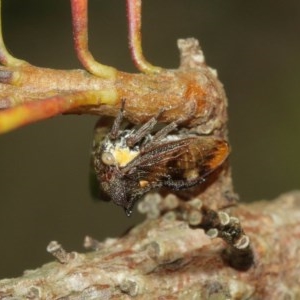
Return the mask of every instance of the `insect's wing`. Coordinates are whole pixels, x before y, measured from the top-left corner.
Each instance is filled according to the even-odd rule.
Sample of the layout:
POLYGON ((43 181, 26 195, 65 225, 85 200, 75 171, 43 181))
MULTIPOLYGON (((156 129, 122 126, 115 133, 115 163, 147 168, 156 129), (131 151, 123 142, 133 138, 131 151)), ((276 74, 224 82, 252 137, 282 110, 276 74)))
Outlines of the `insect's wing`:
POLYGON ((167 140, 148 148, 128 166, 128 173, 130 176, 130 170, 133 170, 133 174, 137 180, 144 181, 154 186, 157 185, 168 186, 175 189, 179 189, 193 186, 202 180, 220 166, 227 159, 229 152, 229 147, 226 141, 210 137, 191 137, 174 141, 167 140))
POLYGON ((227 158, 230 152, 229 144, 224 140, 218 139, 211 137, 196 137, 194 138, 189 138, 190 142, 188 146, 188 151, 182 154, 178 159, 174 161, 169 165, 171 174, 172 167, 176 173, 181 172, 184 174, 185 179, 189 180, 198 177, 206 177, 215 170, 220 167, 227 158))
POLYGON ((152 181, 158 179, 162 176, 167 176, 168 171, 166 167, 169 162, 175 159, 182 154, 187 151, 189 142, 187 139, 182 139, 175 141, 168 141, 156 144, 141 150, 141 154, 133 160, 123 169, 124 173, 128 176, 133 175, 138 179, 147 179, 148 181, 152 181))

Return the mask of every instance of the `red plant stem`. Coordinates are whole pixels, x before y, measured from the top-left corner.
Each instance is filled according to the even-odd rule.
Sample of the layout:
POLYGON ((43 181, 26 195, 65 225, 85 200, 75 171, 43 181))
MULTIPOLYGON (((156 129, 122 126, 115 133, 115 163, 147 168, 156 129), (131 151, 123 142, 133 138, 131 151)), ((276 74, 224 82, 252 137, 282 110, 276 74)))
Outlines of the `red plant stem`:
POLYGON ((148 73, 153 73, 158 72, 162 69, 160 67, 154 66, 147 61, 143 55, 141 43, 141 0, 127 0, 127 16, 128 20, 129 38, 129 45, 131 54, 133 61, 136 66, 141 72, 148 73))
POLYGON ((71 0, 72 17, 73 29, 73 34, 74 38, 75 48, 78 58, 84 67, 91 73, 99 77, 104 78, 108 78, 113 79, 116 75, 117 71, 115 68, 101 64, 94 59, 88 48, 88 0, 71 0))
POLYGON ((96 93, 77 93, 79 92, 73 94, 64 96, 56 96, 34 102, 27 102, 22 105, 1 111, 0 112, 0 133, 5 133, 12 130, 34 122, 49 118, 60 114, 77 107, 81 105, 91 104, 91 103, 100 105, 101 102, 103 102, 96 93))

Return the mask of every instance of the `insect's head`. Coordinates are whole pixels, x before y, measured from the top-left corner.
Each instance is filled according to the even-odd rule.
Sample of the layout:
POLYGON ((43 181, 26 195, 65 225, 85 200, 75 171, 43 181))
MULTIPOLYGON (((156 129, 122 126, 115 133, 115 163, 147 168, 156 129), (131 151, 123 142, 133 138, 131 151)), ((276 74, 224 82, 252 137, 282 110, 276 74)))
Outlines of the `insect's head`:
POLYGON ((117 205, 123 207, 127 215, 130 216, 133 206, 129 192, 128 187, 128 181, 124 177, 116 165, 111 165, 113 166, 108 166, 102 169, 99 174, 100 178, 99 184, 100 182, 100 189, 107 194, 108 197, 117 205))
POLYGON ((130 162, 140 154, 139 147, 140 146, 134 145, 130 148, 127 144, 127 138, 131 136, 131 130, 127 129, 118 131, 117 134, 112 135, 107 129, 106 123, 104 124, 105 128, 99 127, 100 123, 96 129, 96 136, 94 140, 93 151, 92 155, 94 168, 97 178, 98 184, 101 193, 100 198, 108 198, 117 205, 123 207, 128 217, 131 213, 136 199, 135 195, 139 193, 134 192, 138 188, 136 182, 129 173, 126 168, 130 162))

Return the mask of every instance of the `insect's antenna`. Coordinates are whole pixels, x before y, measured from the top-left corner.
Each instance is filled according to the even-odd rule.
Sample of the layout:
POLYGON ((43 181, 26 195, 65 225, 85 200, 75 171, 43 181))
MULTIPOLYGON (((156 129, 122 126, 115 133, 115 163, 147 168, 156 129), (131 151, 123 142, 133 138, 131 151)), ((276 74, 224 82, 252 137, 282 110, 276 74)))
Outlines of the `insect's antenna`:
POLYGON ((118 136, 119 135, 119 131, 121 124, 123 120, 124 115, 124 111, 126 99, 122 99, 121 103, 121 107, 117 116, 114 122, 111 130, 109 134, 110 138, 113 140, 115 140, 118 136))

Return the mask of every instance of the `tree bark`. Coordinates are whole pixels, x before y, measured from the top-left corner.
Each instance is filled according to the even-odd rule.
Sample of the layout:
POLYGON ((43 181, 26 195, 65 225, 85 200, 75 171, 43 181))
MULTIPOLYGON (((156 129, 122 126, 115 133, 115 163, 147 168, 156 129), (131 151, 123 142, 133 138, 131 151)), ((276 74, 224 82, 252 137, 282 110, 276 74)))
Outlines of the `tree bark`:
POLYGON ((300 271, 299 257, 300 253, 300 191, 294 191, 283 195, 272 201, 260 201, 250 204, 241 204, 231 209, 231 214, 238 216, 251 240, 255 263, 246 271, 239 271, 229 266, 223 255, 226 245, 221 239, 211 239, 200 229, 191 229, 185 222, 173 220, 165 216, 154 219, 148 219, 128 232, 125 236, 115 239, 107 239, 100 243, 90 238, 86 238, 86 246, 97 249, 88 253, 66 252, 55 241, 48 245, 48 250, 56 256, 59 261, 49 263, 35 270, 25 271, 23 277, 0 280, 0 299, 167 299, 299 299, 300 295, 299 275, 300 271))

